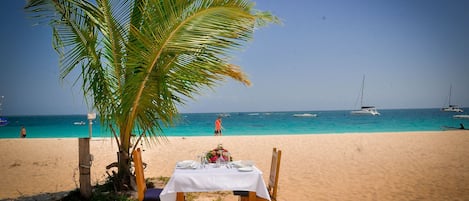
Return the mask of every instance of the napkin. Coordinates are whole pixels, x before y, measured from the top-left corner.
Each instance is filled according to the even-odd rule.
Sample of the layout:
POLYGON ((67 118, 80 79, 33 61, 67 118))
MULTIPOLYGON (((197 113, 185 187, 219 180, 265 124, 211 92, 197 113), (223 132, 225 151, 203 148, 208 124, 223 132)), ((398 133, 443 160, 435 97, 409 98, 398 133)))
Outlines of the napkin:
POLYGON ((249 160, 241 160, 237 161, 233 161, 232 164, 237 168, 252 167, 254 164, 254 162, 249 160))
POLYGON ((176 163, 176 168, 185 169, 193 169, 197 168, 198 165, 196 161, 190 160, 183 160, 185 161, 180 161, 176 163))

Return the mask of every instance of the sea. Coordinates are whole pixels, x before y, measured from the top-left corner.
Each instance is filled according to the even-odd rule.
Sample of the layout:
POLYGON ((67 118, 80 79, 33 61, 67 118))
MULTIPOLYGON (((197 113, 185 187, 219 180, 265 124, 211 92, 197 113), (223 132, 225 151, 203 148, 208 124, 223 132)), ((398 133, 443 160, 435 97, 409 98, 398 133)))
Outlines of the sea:
MULTIPOLYGON (((456 129, 462 124, 469 128, 469 119, 457 119, 452 115, 461 114, 469 114, 469 108, 465 108, 465 113, 444 112, 436 109, 399 109, 379 110, 381 116, 359 116, 350 114, 350 110, 334 111, 309 111, 247 112, 213 113, 181 113, 174 126, 162 128, 165 136, 213 136, 214 130, 214 122, 218 116, 222 114, 223 135, 230 136, 265 135, 289 135, 306 134, 310 135, 329 134, 379 133, 388 132, 438 131, 456 129), (317 114, 317 117, 295 117, 294 114, 302 114, 304 113, 317 114)), ((10 121, 8 125, 0 127, 0 138, 19 138, 20 129, 23 125, 27 130, 27 138, 78 138, 90 136, 104 138, 113 136, 108 127, 100 125, 99 120, 92 121, 90 133, 90 126, 86 114, 82 115, 59 115, 37 116, 5 116, 10 121)))

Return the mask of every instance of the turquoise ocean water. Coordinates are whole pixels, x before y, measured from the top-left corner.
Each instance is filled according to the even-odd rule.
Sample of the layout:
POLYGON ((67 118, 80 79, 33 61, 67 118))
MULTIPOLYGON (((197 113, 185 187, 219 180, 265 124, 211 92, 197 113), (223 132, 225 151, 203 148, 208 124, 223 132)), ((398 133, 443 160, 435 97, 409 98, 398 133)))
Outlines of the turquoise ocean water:
MULTIPOLYGON (((449 127, 458 128, 461 122, 469 129, 469 119, 456 119, 452 116, 459 113, 442 112, 437 109, 395 109, 391 110, 379 110, 382 116, 356 116, 350 115, 350 111, 306 111, 284 112, 241 112, 223 113, 230 116, 223 118, 224 135, 238 136, 247 135, 277 135, 284 134, 288 135, 297 134, 361 133, 380 132, 423 131, 438 131, 445 130, 449 127), (300 113, 316 113, 317 117, 296 117, 292 115, 300 113)), ((89 133, 88 125, 75 125, 74 122, 87 121, 86 115, 67 115, 65 116, 7 116, 10 123, 6 126, 0 127, 0 138, 18 138, 21 126, 25 126, 27 130, 27 138, 68 138, 87 137, 89 133)), ((213 136, 214 122, 219 113, 182 113, 179 122, 173 127, 163 129, 166 136, 213 136)), ((93 125, 93 137, 111 137, 111 132, 101 126, 96 121, 93 125)), ((465 108, 464 114, 469 114, 469 109, 465 108)))

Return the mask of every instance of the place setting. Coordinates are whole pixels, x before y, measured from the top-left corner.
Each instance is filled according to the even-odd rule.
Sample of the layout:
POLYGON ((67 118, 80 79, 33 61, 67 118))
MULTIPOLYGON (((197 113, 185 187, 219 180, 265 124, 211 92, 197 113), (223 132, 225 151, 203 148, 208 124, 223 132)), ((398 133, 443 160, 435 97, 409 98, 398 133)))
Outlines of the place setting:
POLYGON ((254 167, 254 162, 250 160, 238 160, 240 161, 235 161, 231 162, 231 164, 235 169, 236 167, 238 171, 243 172, 250 172, 254 170, 253 165, 254 167))
POLYGON ((191 170, 200 169, 234 169, 240 172, 250 172, 254 170, 254 161, 250 160, 239 160, 233 161, 233 158, 228 150, 224 148, 222 144, 218 144, 216 148, 202 153, 196 156, 196 160, 183 160, 176 163, 176 169, 187 169, 191 170))

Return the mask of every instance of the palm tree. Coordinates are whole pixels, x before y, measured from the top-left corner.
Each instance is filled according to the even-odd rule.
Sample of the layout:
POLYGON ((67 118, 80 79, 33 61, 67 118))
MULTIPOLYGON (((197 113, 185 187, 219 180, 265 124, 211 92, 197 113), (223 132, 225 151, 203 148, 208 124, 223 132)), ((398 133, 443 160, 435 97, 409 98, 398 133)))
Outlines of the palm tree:
POLYGON ((246 0, 124 0, 120 1, 104 0, 30 0, 24 8, 39 23, 48 22, 53 30, 53 46, 60 56, 59 66, 61 71, 60 78, 64 79, 73 71, 81 72, 75 83, 81 83, 84 95, 93 109, 97 111, 102 125, 108 125, 117 140, 119 155, 118 177, 123 184, 129 184, 131 176, 129 154, 132 148, 131 137, 137 132, 139 137, 151 142, 159 142, 165 138, 162 128, 173 124, 178 113, 177 105, 182 105, 205 88, 211 88, 229 77, 247 85, 251 83, 238 66, 229 63, 229 56, 232 51, 240 48, 252 39, 254 30, 273 22, 278 23, 278 19, 269 13, 253 10, 253 3, 246 0))

